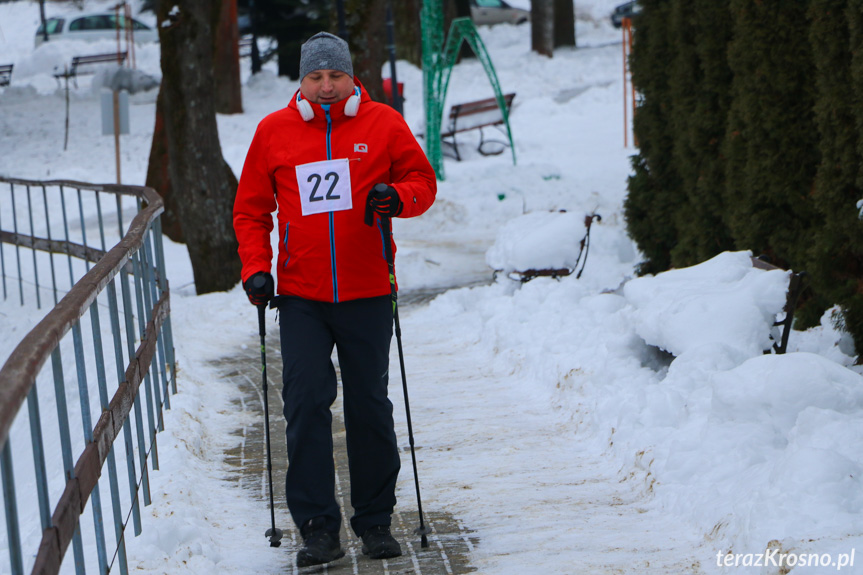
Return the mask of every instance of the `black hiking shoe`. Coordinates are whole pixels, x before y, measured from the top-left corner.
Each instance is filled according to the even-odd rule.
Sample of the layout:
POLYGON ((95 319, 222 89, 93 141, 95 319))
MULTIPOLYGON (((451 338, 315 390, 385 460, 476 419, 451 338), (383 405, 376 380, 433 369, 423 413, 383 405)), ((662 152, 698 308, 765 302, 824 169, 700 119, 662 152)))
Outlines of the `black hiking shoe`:
POLYGON ((397 541, 391 534, 390 527, 381 525, 372 527, 365 531, 361 537, 363 542, 362 548, 362 552, 373 559, 384 559, 397 557, 402 555, 401 547, 397 541))
POLYGON ((337 560, 346 554, 341 547, 338 533, 324 530, 322 526, 323 518, 316 518, 309 521, 302 527, 301 532, 304 542, 304 546, 297 554, 296 561, 297 567, 304 567, 322 564, 337 560))

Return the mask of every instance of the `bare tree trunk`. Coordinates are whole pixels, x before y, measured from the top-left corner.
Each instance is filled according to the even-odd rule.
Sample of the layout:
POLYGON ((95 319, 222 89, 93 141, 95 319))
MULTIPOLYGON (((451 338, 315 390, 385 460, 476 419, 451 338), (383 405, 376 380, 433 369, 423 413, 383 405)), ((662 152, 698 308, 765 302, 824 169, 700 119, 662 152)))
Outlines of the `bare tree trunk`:
POLYGON ((445 38, 448 33, 453 20, 460 15, 458 6, 457 5, 460 0, 442 0, 444 19, 443 17, 444 34, 445 38))
POLYGON ((294 80, 299 79, 299 64, 301 53, 301 46, 313 33, 308 34, 303 38, 298 38, 297 34, 283 30, 280 30, 276 36, 278 44, 278 75, 282 76, 286 76, 294 80))
POLYGON ((386 46, 386 0, 346 0, 345 6, 350 47, 353 58, 354 74, 363 84, 372 99, 381 102, 387 101, 383 91, 382 76, 382 68, 388 57, 386 46))
POLYGON ((553 57, 554 40, 554 6, 555 0, 531 0, 531 49, 541 54, 549 57, 553 57))
POLYGON ((554 47, 567 46, 576 47, 574 3, 573 0, 555 0, 553 17, 554 23, 554 47))
POLYGON ((160 88, 156 104, 155 124, 145 185, 154 189, 159 193, 163 200, 165 209, 161 217, 163 234, 178 243, 185 243, 175 195, 172 188, 169 170, 168 141, 164 118, 164 91, 160 88))
POLYGON ((396 34, 396 52, 398 60, 406 60, 415 65, 421 67, 422 38, 420 24, 420 0, 391 0, 393 9, 396 34))
POLYGON ((221 0, 221 6, 214 39, 214 65, 216 112, 224 114, 236 114, 243 113, 240 72, 239 47, 239 34, 237 22, 237 0, 221 0))
MULTIPOLYGON (((455 0, 456 17, 460 18, 464 17, 471 18, 470 4, 470 0, 455 0)), ((459 59, 466 58, 475 58, 475 54, 470 46, 467 42, 462 42, 458 55, 459 59)))
POLYGON ((218 136, 214 99, 213 46, 213 22, 217 20, 222 0, 160 0, 157 9, 161 47, 162 89, 164 93, 164 115, 168 146, 168 171, 192 264, 197 294, 228 290, 236 284, 240 276, 241 265, 237 252, 238 244, 232 228, 232 212, 237 182, 223 158, 218 136))

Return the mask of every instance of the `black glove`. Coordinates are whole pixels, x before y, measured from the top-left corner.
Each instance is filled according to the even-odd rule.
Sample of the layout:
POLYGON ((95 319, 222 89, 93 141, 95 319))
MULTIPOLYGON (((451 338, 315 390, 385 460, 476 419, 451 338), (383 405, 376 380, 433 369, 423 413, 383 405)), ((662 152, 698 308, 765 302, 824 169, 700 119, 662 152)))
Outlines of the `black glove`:
POLYGON ((271 274, 267 272, 257 272, 242 283, 250 302, 254 305, 259 306, 266 305, 274 296, 274 280, 271 274))
POLYGON ((403 204, 396 190, 392 187, 384 183, 380 183, 375 185, 369 195, 368 201, 370 208, 382 216, 391 217, 397 216, 402 212, 403 204))

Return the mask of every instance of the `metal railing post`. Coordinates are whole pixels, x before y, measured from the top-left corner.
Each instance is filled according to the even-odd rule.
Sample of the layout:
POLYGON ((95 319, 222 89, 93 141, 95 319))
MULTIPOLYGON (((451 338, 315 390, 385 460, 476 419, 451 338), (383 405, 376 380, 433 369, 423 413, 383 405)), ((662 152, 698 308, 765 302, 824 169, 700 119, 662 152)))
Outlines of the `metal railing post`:
MULTIPOLYGON (((76 323, 72 328, 78 384, 78 388, 83 434, 86 445, 93 443, 93 427, 90 409, 89 394, 83 344, 83 338, 80 323, 76 323)), ((96 483, 90 498, 93 515, 97 553, 100 573, 104 575, 107 573, 107 556, 105 546, 104 528, 99 485, 96 483)))
MULTIPOLYGON (((46 186, 42 185, 43 198, 43 202, 45 210, 46 232, 47 237, 50 243, 52 239, 49 211, 46 186)), ((54 259, 54 250, 48 252, 49 254, 54 302, 55 306, 58 302, 56 277, 54 259)))
MULTIPOLYGON (((142 370, 145 374, 143 383, 147 408, 148 436, 151 442, 150 447, 150 451, 152 454, 151 465, 153 470, 159 470, 158 459, 158 449, 156 443, 156 435, 155 416, 153 400, 152 381, 149 368, 145 373, 142 365, 142 370)), ((140 336, 143 342, 146 337, 146 327, 149 320, 148 314, 145 313, 144 304, 143 289, 142 285, 143 279, 142 266, 139 249, 132 257, 134 275, 133 278, 138 312, 140 336)))
MULTIPOLYGON (((154 224, 157 266, 159 277, 160 288, 163 293, 168 293, 169 290, 165 263, 162 236, 161 220, 159 219, 154 224)), ((168 362, 171 372, 171 393, 177 394, 176 379, 175 360, 172 331, 170 315, 165 318, 163 325, 165 339, 164 344, 168 362)))
POLYGON ((119 237, 123 237, 124 233, 122 215, 122 196, 118 194, 116 195, 117 215, 119 233, 119 237))
POLYGON ((97 212, 99 228, 100 241, 100 245, 103 252, 107 252, 106 241, 105 239, 103 214, 101 204, 101 196, 99 192, 96 192, 95 196, 96 200, 97 212))
MULTIPOLYGON (((58 420, 63 466, 67 480, 75 478, 72 455, 68 414, 61 352, 58 346, 51 354, 58 420)), ((76 525, 72 543, 77 575, 84 575, 85 571, 82 536, 80 530, 80 522, 76 519, 76 525)))
MULTIPOLYGON (((81 229, 82 239, 82 244, 86 249, 88 246, 86 232, 86 228, 84 218, 83 210, 82 193, 80 188, 76 188, 79 211, 79 220, 81 229)), ((90 271, 90 263, 89 259, 84 258, 85 267, 86 271, 90 271)))
MULTIPOLYGON (((132 513, 135 535, 140 535, 142 531, 140 508, 138 497, 133 440, 130 421, 128 417, 124 423, 123 428, 130 496, 132 507, 132 513)), ((125 381, 124 365, 118 305, 115 282, 113 278, 107 287, 109 303, 109 307, 118 381, 125 381)))
MULTIPOLYGON (((37 309, 41 309, 41 300, 39 278, 38 271, 37 254, 36 250, 31 250, 33 258, 34 275, 36 292, 37 309)), ((31 196, 31 190, 29 184, 26 187, 30 232, 30 236, 35 236, 33 217, 32 201, 31 196)))
POLYGON ((43 531, 51 526, 51 516, 44 451, 44 446, 41 428, 41 419, 39 409, 37 386, 33 385, 27 399, 33 455, 37 487, 37 495, 41 524, 43 531))
MULTIPOLYGON (((113 445, 107 455, 107 463, 112 505, 112 511, 115 530, 116 544, 120 559, 121 575, 127 574, 127 561, 123 536, 122 522, 122 511, 120 505, 119 486, 113 445)), ((90 307, 91 321, 100 405, 103 412, 109 410, 109 401, 107 387, 107 382, 100 320, 98 306, 98 302, 94 300, 90 307)))
POLYGON ((24 575, 23 559, 22 555, 16 495, 11 450, 8 441, 0 451, 0 474, 2 478, 8 542, 12 575, 24 575))
MULTIPOLYGON (((142 477, 141 486, 143 493, 144 505, 147 506, 151 504, 148 471, 146 463, 146 449, 140 393, 135 393, 134 406, 136 425, 138 454, 142 477)), ((135 356, 135 350, 134 343, 136 339, 133 321, 133 314, 127 273, 124 269, 121 273, 121 288, 126 329, 127 344, 130 364, 135 356)))
MULTIPOLYGON (((20 302, 22 306, 24 304, 23 291, 23 277, 20 258, 20 247, 16 241, 15 248, 18 277, 20 302)), ((16 206, 14 185, 11 185, 11 192, 12 213, 13 223, 13 232, 17 239, 18 233, 17 210, 16 206)))
MULTIPOLYGON (((64 186, 60 185, 60 195, 63 219, 64 237, 67 246, 70 242, 70 239, 68 221, 66 209, 65 194, 64 186)), ((69 271, 70 287, 75 283, 73 270, 72 255, 71 251, 67 250, 68 267, 69 271)))
MULTIPOLYGON (((0 273, 2 273, 3 295, 4 302, 7 298, 6 270, 5 262, 4 245, 0 242, 0 273)), ((0 229, 2 229, 2 207, 0 207, 0 229)), ((13 186, 10 184, 10 188, 13 186)))
MULTIPOLYGON (((145 287, 144 292, 146 319, 148 326, 152 318, 152 311, 158 299, 156 291, 154 265, 150 241, 150 231, 148 231, 141 251, 143 255, 142 265, 144 274, 142 280, 145 287)), ((159 370, 157 356, 161 358, 163 354, 157 338, 157 354, 153 355, 151 366, 156 413, 156 426, 158 431, 164 431, 164 426, 162 416, 162 390, 165 380, 164 370, 159 370)), ((169 407, 169 401, 165 394, 165 405, 169 407)))

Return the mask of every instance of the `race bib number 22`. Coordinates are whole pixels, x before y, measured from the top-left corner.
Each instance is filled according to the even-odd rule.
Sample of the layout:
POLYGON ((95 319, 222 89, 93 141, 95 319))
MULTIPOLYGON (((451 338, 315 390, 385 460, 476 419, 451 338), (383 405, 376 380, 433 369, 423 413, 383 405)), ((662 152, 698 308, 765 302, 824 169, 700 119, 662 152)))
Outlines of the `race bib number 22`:
POLYGON ((348 158, 309 163, 297 166, 296 172, 303 216, 352 209, 351 183, 348 158))

